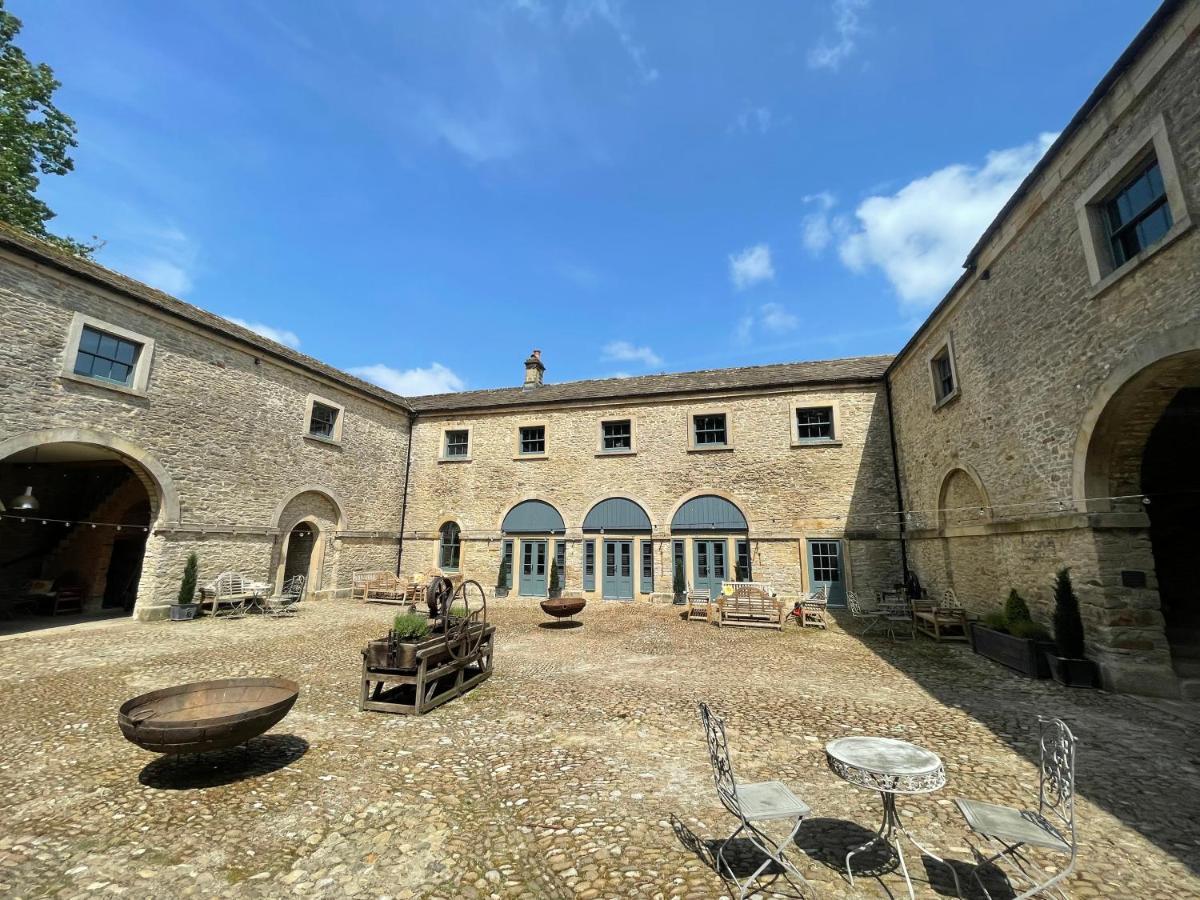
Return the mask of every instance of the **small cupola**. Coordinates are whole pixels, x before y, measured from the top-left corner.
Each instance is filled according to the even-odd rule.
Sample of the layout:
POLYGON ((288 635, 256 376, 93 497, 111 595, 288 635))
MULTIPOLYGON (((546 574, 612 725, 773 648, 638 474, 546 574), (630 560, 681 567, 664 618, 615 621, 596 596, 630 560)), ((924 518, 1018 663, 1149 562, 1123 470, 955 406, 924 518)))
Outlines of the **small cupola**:
POLYGON ((543 376, 545 367, 541 360, 541 351, 538 349, 534 349, 525 361, 525 368, 524 387, 529 388, 543 385, 543 376))

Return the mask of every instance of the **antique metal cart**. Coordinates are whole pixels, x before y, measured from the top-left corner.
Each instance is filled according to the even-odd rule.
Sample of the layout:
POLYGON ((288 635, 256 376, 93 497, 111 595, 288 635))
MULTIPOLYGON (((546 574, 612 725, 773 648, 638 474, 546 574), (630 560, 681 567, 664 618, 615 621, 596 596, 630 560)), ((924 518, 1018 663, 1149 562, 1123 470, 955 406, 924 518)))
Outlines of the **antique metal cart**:
POLYGON ((495 627, 487 622, 486 595, 477 581, 464 581, 456 590, 447 578, 433 579, 426 591, 433 629, 429 636, 418 641, 403 642, 390 638, 370 642, 363 652, 360 709, 403 714, 422 714, 464 693, 488 678, 492 672, 495 627))

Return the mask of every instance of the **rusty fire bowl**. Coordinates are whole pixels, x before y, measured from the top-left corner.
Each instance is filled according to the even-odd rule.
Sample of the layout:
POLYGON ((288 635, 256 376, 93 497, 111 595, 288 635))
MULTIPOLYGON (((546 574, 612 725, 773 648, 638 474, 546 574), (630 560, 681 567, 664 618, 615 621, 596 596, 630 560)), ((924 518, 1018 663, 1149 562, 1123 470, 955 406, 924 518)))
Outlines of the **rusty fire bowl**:
POLYGON ((540 605, 544 612, 556 618, 562 618, 572 616, 582 611, 587 603, 583 597, 560 597, 541 601, 540 605))
POLYGON ((149 751, 168 754, 195 753, 224 749, 238 745, 265 732, 284 718, 295 703, 299 692, 299 684, 283 678, 234 678, 177 685, 145 694, 129 700, 119 708, 118 725, 127 740, 149 751))

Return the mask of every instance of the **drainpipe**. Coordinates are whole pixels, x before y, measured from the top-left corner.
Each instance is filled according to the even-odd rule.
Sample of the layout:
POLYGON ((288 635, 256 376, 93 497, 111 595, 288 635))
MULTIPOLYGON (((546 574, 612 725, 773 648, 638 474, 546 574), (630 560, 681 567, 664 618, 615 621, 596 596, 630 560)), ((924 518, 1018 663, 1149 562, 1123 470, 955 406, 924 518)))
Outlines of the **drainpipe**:
POLYGON ((892 465, 899 517, 900 547, 903 581, 907 585, 909 572, 905 536, 906 526, 904 502, 901 487, 898 453, 890 378, 886 372, 884 376, 885 393, 889 422, 889 433, 892 455, 892 465))
POLYGON ((413 435, 413 429, 416 419, 415 413, 410 411, 408 415, 409 425, 409 431, 406 455, 406 460, 404 482, 404 488, 402 504, 396 568, 396 576, 400 577, 404 543, 404 535, 409 487, 409 477, 411 462, 413 435))

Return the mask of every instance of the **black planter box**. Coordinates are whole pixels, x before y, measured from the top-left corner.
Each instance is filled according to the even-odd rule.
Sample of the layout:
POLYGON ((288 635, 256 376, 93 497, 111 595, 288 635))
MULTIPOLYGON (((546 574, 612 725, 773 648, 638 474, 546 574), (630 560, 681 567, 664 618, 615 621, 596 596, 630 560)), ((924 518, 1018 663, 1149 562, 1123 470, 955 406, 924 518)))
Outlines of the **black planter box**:
POLYGON ((1072 687, 1094 688, 1098 686, 1098 673, 1096 663, 1090 659, 1068 658, 1058 656, 1054 650, 1047 650, 1044 655, 1054 679, 1061 684, 1072 687))
POLYGON ((1049 678, 1051 673, 1046 656, 1047 649, 1054 649, 1051 642, 1018 637, 972 622, 969 629, 972 648, 976 653, 1023 674, 1035 678, 1049 678))

